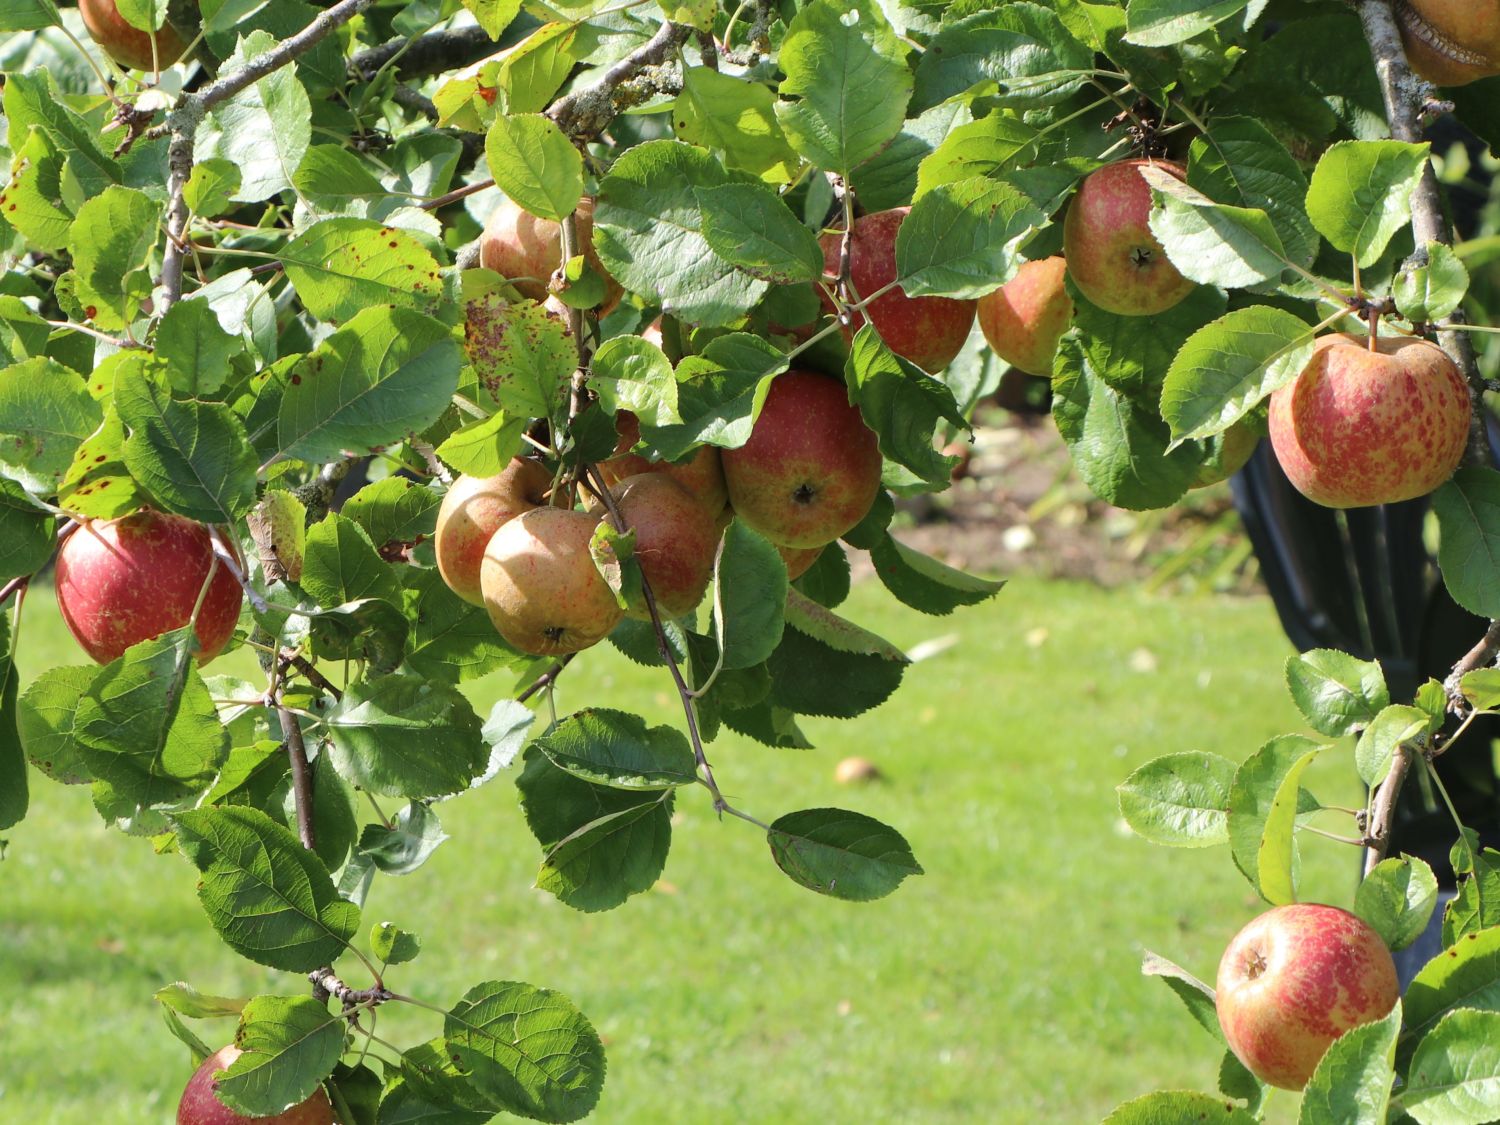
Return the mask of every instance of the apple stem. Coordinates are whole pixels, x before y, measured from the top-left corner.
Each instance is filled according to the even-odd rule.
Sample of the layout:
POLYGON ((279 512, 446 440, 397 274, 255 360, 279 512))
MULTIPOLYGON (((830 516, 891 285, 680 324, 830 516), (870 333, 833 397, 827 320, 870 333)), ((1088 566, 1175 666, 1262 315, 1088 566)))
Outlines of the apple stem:
POLYGON ((24 590, 29 583, 32 576, 26 575, 11 580, 0 588, 0 605, 4 605, 11 597, 24 590))

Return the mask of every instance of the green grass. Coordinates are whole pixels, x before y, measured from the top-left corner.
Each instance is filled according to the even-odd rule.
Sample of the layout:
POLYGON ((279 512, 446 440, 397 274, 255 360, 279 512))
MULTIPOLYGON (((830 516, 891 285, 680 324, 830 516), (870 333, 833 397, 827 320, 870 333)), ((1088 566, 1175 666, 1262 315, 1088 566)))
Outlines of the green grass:
MULTIPOLYGON (((858 721, 807 723, 817 751, 776 751, 728 736, 708 748, 727 795, 763 820, 800 807, 850 806, 899 827, 927 870, 887 899, 865 906, 835 902, 797 888, 778 872, 752 826, 713 820, 703 793, 683 793, 664 884, 609 914, 578 914, 531 887, 539 854, 520 817, 510 777, 440 808, 450 839, 418 874, 378 882, 364 915, 420 932, 422 957, 390 974, 392 987, 446 1005, 480 979, 522 979, 566 992, 594 1021, 609 1047, 609 1074, 596 1119, 602 1122, 1080 1122, 1100 1119, 1117 1102, 1158 1087, 1213 1089, 1220 1055, 1165 987, 1138 974, 1142 948, 1157 950, 1211 980, 1223 944, 1259 907, 1223 850, 1168 852, 1129 836, 1118 816, 1113 789, 1134 766, 1162 752, 1201 748, 1241 759, 1269 736, 1302 726, 1279 682, 1286 646, 1266 600, 1166 600, 1078 585, 1016 582, 986 606, 929 619, 897 606, 876 586, 859 587, 845 612, 905 647, 953 633, 958 643, 913 666, 894 702, 858 721), (832 764, 855 752, 876 760, 890 780, 851 791, 832 782, 832 764)), ((32 815, 9 833, 0 888, 0 1120, 34 1123, 168 1122, 189 1067, 186 1052, 164 1029, 150 994, 176 978, 213 993, 300 992, 300 978, 254 967, 220 945, 194 900, 195 874, 185 861, 103 829, 82 788, 64 789, 33 775, 32 815)), ((672 722, 676 706, 667 677, 600 650, 575 664, 563 678, 559 706, 624 705, 672 722)), ((53 663, 81 660, 57 622, 48 591, 35 591, 22 638, 23 680, 53 663)), ((1304 864, 1305 897, 1348 903, 1356 857, 1318 841, 1304 864)), ((379 1030, 403 1044, 436 1033, 435 1015, 383 1008, 379 1030)), ((208 1041, 227 1040, 232 1025, 198 1025, 208 1041)), ((503 688, 481 682, 476 699, 503 688)))

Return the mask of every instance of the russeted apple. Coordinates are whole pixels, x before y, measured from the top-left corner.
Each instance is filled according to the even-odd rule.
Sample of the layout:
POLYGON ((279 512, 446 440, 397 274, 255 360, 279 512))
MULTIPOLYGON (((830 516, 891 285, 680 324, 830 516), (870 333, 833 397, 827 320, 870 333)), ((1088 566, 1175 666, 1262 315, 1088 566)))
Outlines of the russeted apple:
POLYGON ((613 456, 598 463, 598 469, 611 487, 627 478, 644 473, 657 473, 671 479, 692 495, 713 518, 717 519, 725 506, 727 494, 720 454, 714 446, 702 446, 687 460, 677 463, 662 460, 654 461, 629 451, 640 441, 639 420, 632 412, 621 410, 615 416, 616 430, 619 436, 613 456))
POLYGON ((1217 974, 1216 1009, 1227 1043, 1238 1059, 1261 1081, 1286 1089, 1302 1090, 1331 1043, 1348 1029, 1386 1017, 1398 998, 1398 981, 1391 953, 1379 935, 1358 916, 1332 906, 1306 903, 1280 906, 1261 915, 1244 927, 1225 949, 1217 974))
POLYGON ((153 69, 153 37, 155 41, 155 65, 163 69, 174 64, 186 50, 187 44, 170 24, 166 23, 153 34, 134 27, 121 16, 115 0, 79 0, 79 13, 91 38, 117 63, 124 67, 148 71, 153 69))
MULTIPOLYGON (((523 296, 542 302, 549 296, 548 281, 562 263, 562 234, 560 224, 534 216, 507 198, 490 215, 480 237, 480 265, 506 277, 523 296)), ((594 200, 586 195, 578 204, 576 224, 583 254, 589 268, 606 280, 606 295, 599 308, 601 315, 611 310, 619 303, 624 289, 605 271, 593 248, 592 229, 594 200)))
POLYGON ((1308 499, 1335 509, 1397 502, 1428 494, 1450 477, 1462 458, 1470 430, 1471 402, 1466 382, 1454 362, 1435 344, 1417 338, 1379 336, 1372 351, 1367 337, 1335 333, 1317 339, 1311 359, 1295 380, 1277 390, 1271 397, 1269 431, 1276 457, 1287 477, 1308 499))
POLYGON ((997 290, 979 299, 977 306, 978 323, 987 341, 1000 359, 1026 373, 1050 377, 1058 341, 1070 324, 1074 305, 1065 288, 1066 262, 1060 255, 1023 263, 1016 275, 997 290))
POLYGON ((1438 86, 1457 86, 1500 73, 1500 0, 1397 0, 1395 11, 1407 60, 1415 72, 1438 86))
POLYGON ((607 635, 622 618, 622 610, 590 554, 590 541, 599 519, 596 515, 551 506, 529 510, 505 523, 488 541, 480 567, 480 582, 485 605, 498 632, 512 646, 531 655, 561 655, 586 649, 607 635))
POLYGON ((237 1112, 224 1105, 215 1094, 214 1074, 229 1067, 243 1052, 231 1043, 204 1060, 190 1078, 180 1099, 176 1117, 176 1125, 335 1125, 335 1115, 326 1093, 320 1088, 306 1100, 273 1116, 251 1117, 237 1112))
MULTIPOLYGON (((634 555, 651 590, 661 616, 671 618, 683 617, 699 604, 712 577, 718 540, 715 520, 691 494, 668 476, 647 472, 624 479, 609 489, 625 527, 635 534, 634 555)), ((651 617, 643 597, 628 604, 625 615, 645 621, 651 617)))
MULTIPOLYGON (((94 660, 105 664, 119 657, 130 646, 187 625, 215 557, 208 528, 184 517, 147 508, 111 521, 85 520, 63 543, 56 558, 55 591, 62 618, 77 641, 94 660)), ((196 623, 200 663, 212 659, 227 645, 239 617, 244 592, 235 576, 221 562, 213 574, 196 623)))
MULTIPOLYGON (((898 287, 872 302, 864 311, 884 342, 895 352, 930 372, 940 371, 954 359, 966 341, 974 320, 976 301, 934 297, 909 297, 898 287)), ((865 215, 855 220, 850 248, 850 279, 860 299, 865 299, 897 279, 895 247, 897 233, 910 208, 901 207, 865 215)), ((837 275, 839 269, 843 231, 833 231, 820 237, 826 273, 837 275)), ((847 335, 864 324, 865 316, 856 314, 847 335)), ((826 297, 822 299, 826 312, 834 311, 826 297)))
POLYGON ((546 505, 553 476, 540 461, 517 457, 497 476, 483 478, 460 475, 448 490, 438 512, 434 542, 437 567, 445 583, 458 596, 474 605, 485 605, 480 586, 480 565, 488 539, 503 525, 521 513, 546 505))
POLYGON ((1185 299, 1195 285, 1179 273, 1150 229, 1151 191, 1139 170, 1149 164, 1185 181, 1186 169, 1174 161, 1134 159, 1105 165, 1085 177, 1070 204, 1064 222, 1063 248, 1069 277, 1090 302, 1107 311, 1122 315, 1144 316, 1163 312, 1185 299))
POLYGON ((722 451, 722 462, 731 505, 737 517, 775 544, 793 548, 813 548, 832 542, 855 526, 870 511, 880 487, 882 460, 876 436, 850 402, 844 381, 812 372, 792 370, 775 377, 748 441, 741 448, 722 451))

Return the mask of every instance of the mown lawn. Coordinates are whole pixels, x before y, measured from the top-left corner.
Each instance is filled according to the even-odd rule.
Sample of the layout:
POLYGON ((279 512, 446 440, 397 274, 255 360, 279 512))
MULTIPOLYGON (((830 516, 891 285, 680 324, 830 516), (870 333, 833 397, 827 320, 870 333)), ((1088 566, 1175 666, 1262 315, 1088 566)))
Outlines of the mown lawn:
MULTIPOLYGON (((1220 1054, 1164 986, 1137 973, 1143 947, 1160 951, 1211 981, 1222 944, 1258 907, 1224 852, 1164 852, 1127 834, 1112 790, 1136 764, 1168 750, 1205 749, 1241 759, 1271 735, 1302 727, 1280 684, 1286 646, 1266 600, 1163 599, 1078 585, 1020 581, 985 606, 934 619, 903 609, 872 583, 858 588, 844 612, 906 648, 951 634, 957 642, 911 667, 895 701, 858 721, 806 723, 817 751, 774 751, 728 735, 709 748, 723 787, 736 803, 767 820, 794 808, 844 804, 902 829, 927 871, 881 902, 857 906, 817 897, 784 879, 751 825, 714 821, 703 794, 683 794, 664 883, 609 914, 580 915, 531 887, 539 854, 521 819, 509 776, 440 809, 450 839, 417 875, 378 883, 364 915, 420 932, 422 957, 389 975, 393 988, 447 1005, 479 979, 522 979, 564 991, 591 1016, 609 1046, 609 1075, 596 1118, 600 1122, 1082 1122, 1099 1120, 1115 1103, 1160 1086, 1213 1089, 1220 1054), (850 791, 833 783, 833 763, 856 752, 876 760, 889 780, 850 791)), ((33 1123, 167 1123, 189 1070, 187 1053, 165 1030, 150 994, 176 978, 217 993, 298 992, 301 980, 247 964, 220 945, 194 900, 195 873, 184 860, 102 829, 83 788, 65 789, 34 776, 32 814, 8 836, 0 877, 0 1120, 33 1123)), ((667 676, 599 650, 567 670, 558 703, 632 706, 663 722, 677 718, 667 676)), ((51 663, 82 661, 56 619, 49 590, 34 591, 21 640, 23 683, 51 663)), ((1356 861, 1331 844, 1306 848, 1305 897, 1348 903, 1356 861)), ((380 1015, 380 1034, 404 1043, 436 1033, 437 1016, 391 1006, 380 1015)), ((228 1024, 198 1026, 210 1042, 232 1035, 228 1024)), ((481 682, 476 700, 503 689, 481 682)))

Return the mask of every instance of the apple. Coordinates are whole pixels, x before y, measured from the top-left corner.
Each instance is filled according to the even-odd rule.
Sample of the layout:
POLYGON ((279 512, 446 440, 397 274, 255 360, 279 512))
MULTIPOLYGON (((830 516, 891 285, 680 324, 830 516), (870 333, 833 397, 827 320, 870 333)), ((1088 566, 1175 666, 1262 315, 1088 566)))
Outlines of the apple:
MULTIPOLYGON (((909 297, 897 287, 870 304, 865 311, 884 342, 897 353, 931 373, 946 367, 960 351, 973 324, 976 301, 933 297, 909 297)), ((895 240, 909 206, 868 214, 855 220, 850 249, 850 279, 861 300, 896 280, 895 240)), ((843 231, 832 231, 820 237, 826 273, 838 274, 843 231)), ((865 316, 857 314, 845 335, 849 336, 865 322, 865 316)), ((834 309, 825 296, 822 303, 827 312, 834 309)))
POLYGON ((216 1097, 213 1075, 233 1063, 243 1052, 231 1043, 205 1059, 188 1081, 179 1103, 176 1118, 177 1125, 335 1125, 335 1115, 326 1093, 320 1088, 308 1099, 274 1116, 251 1117, 231 1110, 216 1097))
POLYGON ((629 452, 640 440, 639 420, 632 412, 621 410, 615 416, 616 429, 619 436, 614 455, 598 464, 598 468, 611 488, 623 479, 645 473, 658 473, 674 481, 694 497, 711 517, 718 518, 728 499, 720 453, 714 446, 701 446, 688 460, 678 463, 663 461, 651 461, 641 455, 629 452))
POLYGON ((1139 170, 1149 164, 1185 181, 1185 167, 1173 161, 1132 159, 1103 166, 1086 176, 1071 202, 1064 221, 1063 247, 1069 276, 1090 302, 1107 311, 1122 315, 1143 316, 1163 312, 1183 300, 1196 286, 1176 270, 1148 226, 1152 203, 1150 189, 1139 170))
POLYGON ((552 485, 552 475, 540 461, 517 457, 497 476, 482 478, 460 475, 448 490, 438 511, 434 544, 437 567, 445 583, 455 594, 473 605, 484 605, 479 576, 481 560, 490 537, 504 524, 521 513, 545 505, 552 485))
POLYGON ((827 544, 806 548, 791 548, 780 545, 775 545, 785 564, 789 581, 794 581, 808 571, 821 555, 827 544))
POLYGON ((1500 0, 1398 0, 1394 7, 1408 63, 1418 75, 1437 85, 1457 87, 1500 72, 1500 0))
POLYGON ((1010 365, 1029 374, 1050 377, 1058 341, 1070 324, 1074 304, 1065 287, 1066 261, 1061 255, 1043 259, 1025 262, 1015 276, 999 289, 980 299, 977 304, 977 319, 982 332, 997 356, 1010 365))
MULTIPOLYGON (((480 237, 480 265, 506 277, 523 296, 540 302, 550 295, 548 284, 554 272, 563 264, 561 225, 555 222, 534 216, 507 198, 490 215, 480 237)), ((576 210, 578 235, 587 265, 606 280, 606 295, 598 310, 601 315, 613 309, 621 299, 623 288, 608 276, 595 252, 592 244, 593 198, 585 195, 576 210)))
POLYGON ((1470 430, 1471 402, 1467 384, 1453 361, 1435 343, 1406 337, 1379 337, 1373 352, 1366 337, 1335 333, 1316 340, 1313 356, 1296 379, 1271 396, 1269 431, 1275 455, 1288 478, 1309 500, 1336 509, 1397 502, 1428 494, 1451 476, 1464 454, 1470 430))
MULTIPOLYGON (((98 663, 112 662, 130 646, 187 625, 215 556, 208 528, 181 516, 144 509, 114 521, 85 520, 63 543, 56 558, 55 591, 62 618, 80 645, 98 663)), ((208 661, 224 649, 238 621, 243 593, 238 581, 222 563, 214 572, 196 624, 200 664, 208 661)))
POLYGON ((863 757, 854 756, 844 758, 837 763, 834 774, 835 780, 840 785, 864 784, 880 780, 884 775, 873 762, 863 757))
POLYGON ((1236 423, 1221 434, 1207 440, 1208 454, 1190 488, 1196 489, 1207 487, 1226 480, 1244 467, 1258 445, 1261 435, 1254 426, 1243 420, 1236 423))
MULTIPOLYGON (((665 474, 645 473, 626 478, 610 489, 625 528, 636 533, 634 553, 663 618, 684 617, 700 603, 713 573, 718 541, 715 518, 685 489, 665 474)), ((643 597, 626 606, 626 616, 650 621, 650 614, 643 597)))
POLYGON ((1259 1080, 1285 1089, 1302 1090, 1331 1042, 1350 1028, 1386 1017, 1398 998, 1398 981, 1391 953, 1379 935, 1359 917, 1336 907, 1310 903, 1280 906, 1261 915, 1244 927, 1227 946, 1217 974, 1216 1005, 1220 1026, 1233 1053, 1259 1080))
POLYGON ((498 632, 512 646, 531 655, 560 655, 585 650, 608 634, 620 620, 623 612, 592 558, 589 544, 598 520, 593 514, 544 506, 524 512, 501 526, 487 543, 480 568, 480 582, 485 605, 498 632))
POLYGON ((722 461, 730 502, 737 517, 777 545, 795 548, 819 547, 836 539, 855 526, 870 511, 880 487, 882 460, 875 433, 866 426, 857 408, 850 404, 843 380, 805 371, 792 370, 775 377, 747 442, 739 449, 723 450, 722 461))
POLYGON ((177 61, 186 50, 187 44, 170 24, 166 23, 153 34, 134 27, 122 17, 114 0, 79 0, 79 13, 90 36, 112 59, 123 67, 149 71, 156 67, 164 69, 177 61), (154 63, 152 44, 153 36, 156 46, 154 63))

